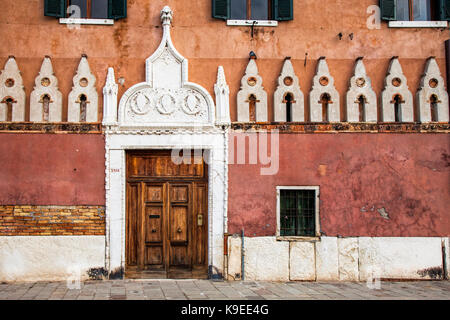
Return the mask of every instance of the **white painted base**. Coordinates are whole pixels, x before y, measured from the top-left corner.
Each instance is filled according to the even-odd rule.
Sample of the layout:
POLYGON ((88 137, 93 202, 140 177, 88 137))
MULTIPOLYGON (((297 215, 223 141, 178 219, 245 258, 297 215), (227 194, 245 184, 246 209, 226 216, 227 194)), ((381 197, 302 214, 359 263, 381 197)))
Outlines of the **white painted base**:
POLYGON ((88 279, 88 270, 92 268, 105 268, 105 236, 2 236, 0 239, 0 281, 61 281, 70 280, 75 281, 88 279))
MULTIPOLYGON (((442 252, 446 252, 445 258, 448 267, 450 262, 449 238, 427 237, 379 237, 375 238, 361 237, 344 238, 328 237, 321 237, 320 241, 315 242, 297 241, 277 241, 275 237, 261 237, 249 238, 245 237, 244 262, 245 280, 291 281, 295 280, 306 281, 365 281, 369 279, 443 279, 444 264, 442 252)), ((235 236, 229 238, 228 280, 241 280, 236 275, 241 274, 241 237, 235 236)))

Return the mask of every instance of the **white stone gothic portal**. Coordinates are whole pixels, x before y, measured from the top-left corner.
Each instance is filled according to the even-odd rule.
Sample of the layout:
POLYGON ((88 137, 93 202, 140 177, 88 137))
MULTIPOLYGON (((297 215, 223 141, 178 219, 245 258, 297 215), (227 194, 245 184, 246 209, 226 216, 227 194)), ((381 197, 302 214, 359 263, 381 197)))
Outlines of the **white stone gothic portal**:
POLYGON ((204 159, 208 166, 208 254, 209 278, 220 278, 224 275, 223 236, 226 231, 227 195, 227 172, 228 152, 227 136, 230 123, 229 114, 229 92, 221 66, 216 86, 225 90, 216 90, 219 120, 215 116, 216 112, 213 99, 207 90, 196 84, 188 82, 188 61, 175 50, 170 37, 170 28, 173 13, 167 5, 161 12, 161 20, 163 27, 163 36, 160 46, 146 62, 146 81, 135 85, 128 89, 121 98, 117 112, 117 93, 113 68, 108 69, 108 76, 104 91, 104 116, 103 123, 105 135, 106 169, 106 267, 111 277, 125 272, 126 176, 125 156, 127 150, 196 149, 204 149, 204 159))

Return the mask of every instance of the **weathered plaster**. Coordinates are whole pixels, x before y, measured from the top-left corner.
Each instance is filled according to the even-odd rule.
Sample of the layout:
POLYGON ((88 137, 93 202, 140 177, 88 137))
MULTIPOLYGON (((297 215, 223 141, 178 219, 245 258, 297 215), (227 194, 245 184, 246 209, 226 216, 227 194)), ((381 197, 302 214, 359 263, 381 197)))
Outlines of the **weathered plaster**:
MULTIPOLYGON (((261 176, 259 171, 267 165, 259 164, 229 164, 229 206, 228 219, 229 233, 239 233, 243 227, 250 236, 276 236, 276 186, 281 185, 294 186, 299 185, 320 186, 320 228, 328 236, 352 237, 357 236, 400 237, 439 237, 447 235, 450 227, 448 183, 450 176, 449 160, 450 150, 448 134, 356 133, 305 134, 279 134, 278 152, 279 156, 279 171, 273 175, 261 176), (384 219, 377 211, 383 207, 391 219, 384 219)), ((228 139, 235 139, 239 132, 233 131, 228 139)))
POLYGON ((0 204, 9 205, 105 205, 105 189, 104 185, 105 177, 104 141, 102 134, 45 134, 9 133, 0 135, 0 161, 1 165, 0 172, 0 204))
POLYGON ((70 280, 74 281, 85 280, 89 278, 88 273, 89 269, 94 268, 104 268, 105 264, 105 236, 16 236, 8 237, 4 236, 0 238, 0 281, 59 281, 70 280))
POLYGON ((54 73, 52 63, 50 57, 45 57, 44 59, 39 73, 35 80, 35 86, 30 96, 30 121, 37 122, 62 122, 62 94, 58 88, 58 81, 54 73), (48 110, 48 119, 44 119, 43 97, 47 94, 50 99, 48 110))

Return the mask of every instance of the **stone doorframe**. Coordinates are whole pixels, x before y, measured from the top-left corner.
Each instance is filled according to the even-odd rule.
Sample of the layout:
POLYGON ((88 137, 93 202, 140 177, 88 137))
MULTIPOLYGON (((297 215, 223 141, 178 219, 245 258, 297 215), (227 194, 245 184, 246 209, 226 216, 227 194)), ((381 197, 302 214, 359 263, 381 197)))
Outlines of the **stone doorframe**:
POLYGON ((106 198, 106 268, 110 278, 121 278, 125 272, 126 210, 126 159, 125 154, 127 150, 176 149, 192 150, 197 149, 207 150, 204 159, 208 166, 208 262, 210 279, 224 277, 224 255, 223 235, 227 232, 228 164, 228 132, 230 124, 229 109, 229 88, 226 82, 223 68, 219 67, 217 82, 215 86, 217 109, 211 96, 207 90, 197 84, 188 81, 188 61, 175 48, 171 40, 170 31, 173 13, 166 5, 160 14, 163 31, 162 39, 159 47, 146 61, 146 81, 130 87, 123 95, 117 107, 118 86, 115 80, 113 67, 108 69, 107 81, 103 90, 104 98, 103 127, 105 136, 106 198))
POLYGON ((223 236, 226 231, 228 187, 227 180, 227 141, 228 129, 218 129, 213 132, 194 132, 168 131, 163 134, 156 134, 156 132, 123 133, 105 131, 106 174, 106 268, 111 278, 122 278, 125 270, 126 222, 126 158, 125 154, 127 150, 151 150, 192 148, 197 149, 205 149, 204 158, 208 166, 208 262, 210 278, 220 278, 224 276, 223 236), (201 143, 193 144, 196 140, 201 143))

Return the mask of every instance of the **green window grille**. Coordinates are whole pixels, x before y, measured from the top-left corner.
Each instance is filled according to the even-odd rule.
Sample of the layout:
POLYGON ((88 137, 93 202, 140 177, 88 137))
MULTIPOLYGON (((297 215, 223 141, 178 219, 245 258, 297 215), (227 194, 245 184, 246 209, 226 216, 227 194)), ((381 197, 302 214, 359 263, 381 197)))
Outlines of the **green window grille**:
POLYGON ((311 237, 316 236, 316 190, 280 190, 280 236, 309 236, 311 237))

